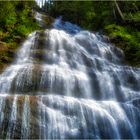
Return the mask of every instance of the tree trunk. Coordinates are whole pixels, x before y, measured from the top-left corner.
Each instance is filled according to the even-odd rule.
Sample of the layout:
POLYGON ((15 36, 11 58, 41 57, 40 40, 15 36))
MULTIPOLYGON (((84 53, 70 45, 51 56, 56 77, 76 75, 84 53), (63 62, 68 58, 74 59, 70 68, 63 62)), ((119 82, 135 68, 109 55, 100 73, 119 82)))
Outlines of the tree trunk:
POLYGON ((124 16, 116 0, 114 0, 117 11, 122 21, 126 21, 125 20, 124 16))

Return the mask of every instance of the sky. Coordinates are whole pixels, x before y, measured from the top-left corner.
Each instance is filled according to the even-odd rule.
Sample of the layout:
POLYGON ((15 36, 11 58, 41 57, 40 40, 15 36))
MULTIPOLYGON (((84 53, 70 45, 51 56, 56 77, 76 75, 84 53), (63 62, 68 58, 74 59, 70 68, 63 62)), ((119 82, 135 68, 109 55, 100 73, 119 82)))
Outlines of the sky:
POLYGON ((41 7, 46 3, 44 2, 49 0, 47 0, 36 0, 36 1, 40 8, 41 7))

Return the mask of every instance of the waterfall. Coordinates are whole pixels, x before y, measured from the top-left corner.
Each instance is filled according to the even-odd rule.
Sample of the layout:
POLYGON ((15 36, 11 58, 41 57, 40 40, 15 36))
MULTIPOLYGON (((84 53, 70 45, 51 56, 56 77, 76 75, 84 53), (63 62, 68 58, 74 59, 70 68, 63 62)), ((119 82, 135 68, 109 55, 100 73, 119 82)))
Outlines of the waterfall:
MULTIPOLYGON (((0 139, 16 139, 20 138, 25 139, 105 139, 135 139, 140 138, 140 108, 140 68, 134 68, 127 65, 126 66, 123 51, 111 44, 107 38, 99 33, 95 33, 84 30, 77 26, 71 23, 62 21, 62 18, 57 18, 53 24, 51 29, 46 29, 42 31, 36 31, 30 34, 28 38, 23 43, 17 52, 14 62, 0 75, 0 139)), ((41 14, 37 13, 36 18, 40 26, 44 26, 45 23, 41 17, 41 14)))

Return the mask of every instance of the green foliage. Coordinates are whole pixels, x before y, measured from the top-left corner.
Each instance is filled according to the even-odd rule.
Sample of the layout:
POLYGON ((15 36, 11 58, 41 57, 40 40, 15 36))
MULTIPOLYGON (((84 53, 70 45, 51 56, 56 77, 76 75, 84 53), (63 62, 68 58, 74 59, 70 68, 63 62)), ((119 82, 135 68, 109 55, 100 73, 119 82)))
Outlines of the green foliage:
POLYGON ((62 15, 64 19, 64 20, 68 20, 73 22, 79 24, 85 28, 95 30, 97 30, 103 27, 103 26, 108 20, 110 21, 113 19, 109 18, 112 16, 112 12, 110 12, 112 7, 110 2, 105 2, 99 1, 101 2, 95 1, 97 2, 91 1, 58 1, 54 1, 50 11, 51 15, 56 17, 60 15, 62 15))
POLYGON ((7 42, 11 42, 13 41, 15 36, 18 35, 25 36, 34 30, 38 28, 37 23, 35 23, 33 17, 32 8, 35 4, 35 2, 33 1, 4 1, 6 2, 0 1, 0 29, 3 34, 7 33, 7 35, 0 38, 3 41, 7 42))
POLYGON ((16 17, 15 8, 13 4, 11 3, 13 2, 5 2, 7 3, 0 1, 0 12, 1 10, 0 19, 0 27, 2 28, 3 27, 6 31, 6 29, 11 30, 12 30, 12 27, 13 29, 15 22, 16 24, 16 17))
POLYGON ((132 65, 139 65, 140 57, 140 42, 139 40, 140 36, 140 32, 134 29, 135 28, 126 27, 114 24, 110 24, 112 25, 109 25, 105 27, 105 31, 107 32, 110 37, 111 38, 115 39, 114 41, 117 45, 118 46, 123 49, 126 56, 126 60, 132 65))
POLYGON ((105 29, 109 31, 107 32, 111 33, 109 35, 113 37, 119 37, 126 41, 130 41, 132 38, 132 34, 130 34, 128 29, 122 26, 120 26, 115 24, 111 24, 105 27, 105 29))
POLYGON ((33 1, 0 1, 0 69, 10 62, 11 62, 14 55, 14 53, 18 46, 21 41, 30 33, 35 30, 39 28, 37 23, 35 22, 34 17, 34 12, 33 14, 32 9, 35 5, 35 2, 33 1))

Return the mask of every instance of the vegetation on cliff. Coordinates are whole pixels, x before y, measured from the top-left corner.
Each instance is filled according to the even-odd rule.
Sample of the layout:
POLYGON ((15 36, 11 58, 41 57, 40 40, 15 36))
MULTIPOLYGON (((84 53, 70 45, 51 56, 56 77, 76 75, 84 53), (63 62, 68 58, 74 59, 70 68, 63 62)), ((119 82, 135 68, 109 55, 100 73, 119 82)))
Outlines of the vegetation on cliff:
POLYGON ((14 55, 15 51, 23 39, 30 33, 35 30, 39 28, 37 23, 35 21, 34 17, 34 13, 32 9, 36 6, 36 3, 33 1, 0 1, 0 70, 2 70, 7 64, 11 62, 14 55))

